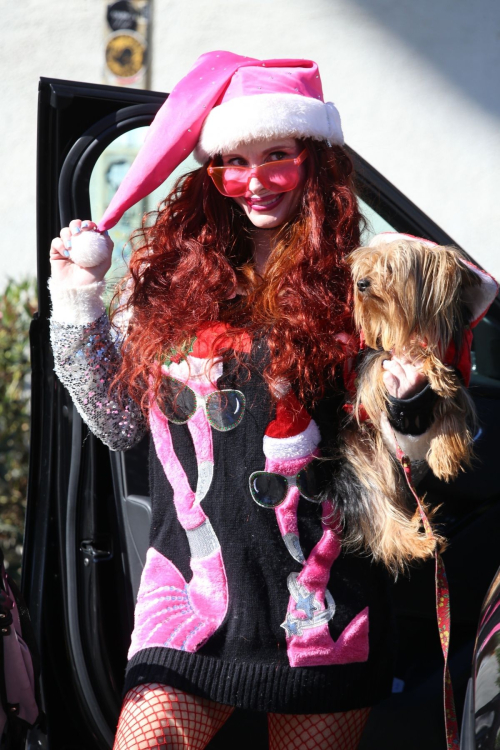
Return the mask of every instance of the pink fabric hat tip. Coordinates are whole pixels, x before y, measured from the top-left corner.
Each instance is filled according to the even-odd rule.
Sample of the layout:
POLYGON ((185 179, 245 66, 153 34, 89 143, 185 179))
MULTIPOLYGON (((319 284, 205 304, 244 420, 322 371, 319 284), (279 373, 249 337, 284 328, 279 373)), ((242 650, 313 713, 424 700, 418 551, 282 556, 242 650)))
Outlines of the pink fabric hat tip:
POLYGON ((339 113, 333 103, 324 101, 318 66, 313 61, 296 59, 259 60, 222 51, 215 51, 200 56, 190 71, 174 88, 151 125, 145 142, 98 225, 101 232, 115 225, 126 210, 160 186, 177 166, 191 153, 202 163, 214 155, 231 150, 240 144, 258 140, 270 140, 282 137, 311 138, 342 146, 343 137, 339 113))

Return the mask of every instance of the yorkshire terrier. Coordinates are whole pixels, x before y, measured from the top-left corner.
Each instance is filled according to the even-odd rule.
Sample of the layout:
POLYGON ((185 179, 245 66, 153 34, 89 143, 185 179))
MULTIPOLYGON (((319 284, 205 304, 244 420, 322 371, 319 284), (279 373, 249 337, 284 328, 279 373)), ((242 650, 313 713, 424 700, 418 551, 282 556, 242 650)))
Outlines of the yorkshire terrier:
POLYGON ((368 352, 358 372, 350 420, 342 432, 340 452, 344 467, 337 477, 334 490, 345 529, 345 542, 348 548, 364 548, 394 572, 405 567, 410 560, 426 558, 433 555, 436 543, 442 545, 444 541, 436 532, 431 540, 422 530, 420 517, 411 502, 400 467, 394 455, 394 434, 388 420, 389 394, 384 382, 383 361, 395 355, 419 362, 431 388, 437 395, 432 408, 434 417, 426 460, 434 474, 445 482, 455 478, 463 466, 470 464, 476 415, 473 403, 455 366, 473 316, 469 301, 482 282, 477 272, 458 250, 405 236, 390 242, 382 236, 373 246, 358 248, 346 258, 353 279, 354 321, 368 352))

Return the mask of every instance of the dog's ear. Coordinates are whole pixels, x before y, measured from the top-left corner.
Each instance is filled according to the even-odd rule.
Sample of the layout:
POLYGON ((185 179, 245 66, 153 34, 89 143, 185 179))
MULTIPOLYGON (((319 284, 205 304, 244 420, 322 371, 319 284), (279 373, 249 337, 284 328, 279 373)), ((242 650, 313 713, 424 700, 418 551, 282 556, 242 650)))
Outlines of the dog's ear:
POLYGON ((481 280, 477 273, 460 259, 461 280, 461 284, 464 289, 470 289, 476 287, 476 288, 481 286, 481 280))
POLYGON ((464 257, 460 251, 454 250, 458 258, 462 274, 461 295, 461 300, 470 313, 471 323, 472 328, 484 317, 498 292, 499 286, 496 280, 488 273, 482 269, 477 267, 464 257))
POLYGON ((432 317, 443 312, 450 304, 454 304, 456 300, 461 281, 461 265, 458 261, 455 251, 450 248, 437 246, 426 250, 423 254, 419 255, 419 261, 421 265, 421 284, 425 286, 424 295, 427 311, 432 317))
POLYGON ((417 253, 421 267, 421 272, 418 276, 416 308, 416 323, 419 333, 431 349, 446 347, 457 326, 457 318, 459 303, 461 276, 461 266, 458 262, 455 251, 450 248, 437 246, 429 248, 421 246, 422 252, 417 253))

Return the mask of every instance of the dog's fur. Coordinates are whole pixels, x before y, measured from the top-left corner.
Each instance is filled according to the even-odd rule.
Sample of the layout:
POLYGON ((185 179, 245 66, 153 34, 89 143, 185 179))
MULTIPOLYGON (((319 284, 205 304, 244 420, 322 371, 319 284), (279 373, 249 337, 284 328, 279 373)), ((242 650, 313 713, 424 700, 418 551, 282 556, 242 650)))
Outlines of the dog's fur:
POLYGON ((387 411, 388 393, 384 383, 382 362, 393 354, 419 360, 431 387, 439 397, 434 408, 434 424, 426 460, 435 475, 447 481, 454 478, 464 464, 470 464, 472 453, 472 432, 475 422, 474 406, 455 369, 441 362, 449 344, 454 339, 458 351, 470 314, 464 301, 464 291, 480 283, 477 276, 463 261, 460 252, 450 247, 430 247, 418 241, 398 240, 388 244, 359 248, 346 258, 353 277, 355 322, 371 352, 358 373, 352 416, 341 435, 340 453, 345 465, 337 477, 334 491, 345 528, 345 541, 348 548, 365 549, 395 573, 413 559, 425 558, 433 554, 436 542, 441 545, 444 541, 436 532, 435 540, 429 539, 422 529, 420 517, 408 492, 398 463, 389 446, 387 411), (369 420, 361 418, 365 412, 369 420))

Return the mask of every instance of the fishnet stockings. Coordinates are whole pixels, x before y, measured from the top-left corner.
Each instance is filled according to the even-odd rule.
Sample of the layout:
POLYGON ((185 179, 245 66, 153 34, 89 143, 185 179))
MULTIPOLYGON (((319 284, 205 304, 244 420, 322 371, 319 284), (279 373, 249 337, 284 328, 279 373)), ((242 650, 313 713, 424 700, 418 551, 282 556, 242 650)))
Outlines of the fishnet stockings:
POLYGON ((203 750, 233 712, 233 708, 191 695, 175 689, 153 683, 137 686, 126 694, 119 721, 113 750, 203 750))
MULTIPOLYGON (((233 708, 191 695, 176 689, 153 683, 135 687, 127 693, 120 716, 113 750, 203 750, 231 715, 233 708)), ((269 740, 269 750, 356 750, 369 714, 370 708, 340 713, 292 715, 288 714, 268 714, 269 740)))
POLYGON ((327 714, 306 714, 302 715, 268 714, 269 740, 269 750, 356 750, 368 717, 370 708, 327 714))

